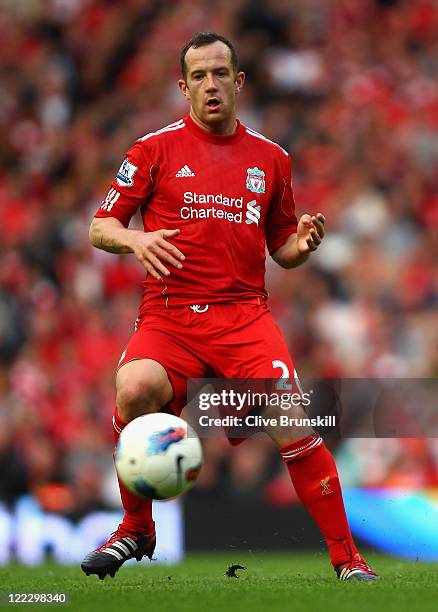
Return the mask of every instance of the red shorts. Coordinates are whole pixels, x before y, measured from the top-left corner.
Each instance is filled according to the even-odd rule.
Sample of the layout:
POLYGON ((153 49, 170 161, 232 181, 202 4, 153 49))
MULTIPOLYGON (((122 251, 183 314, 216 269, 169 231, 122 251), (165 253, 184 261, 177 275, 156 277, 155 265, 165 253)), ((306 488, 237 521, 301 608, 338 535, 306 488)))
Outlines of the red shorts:
POLYGON ((174 391, 174 397, 168 408, 178 416, 187 402, 187 378, 251 378, 268 379, 289 378, 294 381, 294 366, 282 333, 273 319, 265 302, 256 299, 239 303, 225 303, 167 309, 160 307, 151 307, 139 318, 136 330, 130 339, 119 363, 119 368, 132 360, 147 358, 158 362, 165 368, 174 391))

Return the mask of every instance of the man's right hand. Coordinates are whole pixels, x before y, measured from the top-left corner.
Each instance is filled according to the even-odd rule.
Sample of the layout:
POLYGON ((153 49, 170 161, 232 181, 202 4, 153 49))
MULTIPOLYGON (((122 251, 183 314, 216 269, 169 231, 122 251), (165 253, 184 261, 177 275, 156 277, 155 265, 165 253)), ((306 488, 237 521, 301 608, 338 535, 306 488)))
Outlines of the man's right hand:
POLYGON ((94 218, 91 224, 89 235, 91 244, 96 247, 112 253, 120 254, 125 253, 134 253, 139 261, 154 278, 161 280, 162 276, 169 276, 170 272, 164 264, 168 264, 180 270, 185 257, 169 240, 179 235, 180 229, 168 230, 164 229, 153 232, 127 229, 118 219, 111 217, 104 218, 94 218))
POLYGON ((153 232, 133 232, 130 241, 131 248, 138 260, 155 279, 161 280, 162 276, 169 276, 170 272, 163 262, 179 269, 183 267, 181 262, 185 259, 184 255, 172 244, 168 240, 179 235, 180 229, 168 230, 164 229, 153 232))

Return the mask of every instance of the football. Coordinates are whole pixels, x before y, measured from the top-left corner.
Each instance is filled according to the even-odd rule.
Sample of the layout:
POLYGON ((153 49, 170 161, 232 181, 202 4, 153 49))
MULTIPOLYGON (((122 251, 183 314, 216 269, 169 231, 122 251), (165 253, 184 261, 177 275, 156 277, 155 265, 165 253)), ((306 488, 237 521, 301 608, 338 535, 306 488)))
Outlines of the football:
POLYGON ((182 419, 173 415, 162 413, 156 413, 138 417, 129 423, 121 433, 115 454, 115 463, 118 474, 122 481, 133 493, 142 498, 164 500, 176 497, 193 487, 201 469, 203 458, 201 442, 193 429, 182 419))

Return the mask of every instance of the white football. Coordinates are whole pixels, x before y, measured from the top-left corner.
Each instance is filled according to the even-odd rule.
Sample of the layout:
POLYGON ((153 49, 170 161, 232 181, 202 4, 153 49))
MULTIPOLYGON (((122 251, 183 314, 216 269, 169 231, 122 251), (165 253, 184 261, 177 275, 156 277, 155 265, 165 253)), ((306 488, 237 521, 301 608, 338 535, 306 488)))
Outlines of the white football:
POLYGON ((201 443, 195 431, 181 418, 165 413, 155 413, 141 416, 128 423, 121 433, 115 452, 115 464, 119 476, 128 489, 141 498, 163 500, 177 497, 193 487, 201 469, 203 459, 201 443))

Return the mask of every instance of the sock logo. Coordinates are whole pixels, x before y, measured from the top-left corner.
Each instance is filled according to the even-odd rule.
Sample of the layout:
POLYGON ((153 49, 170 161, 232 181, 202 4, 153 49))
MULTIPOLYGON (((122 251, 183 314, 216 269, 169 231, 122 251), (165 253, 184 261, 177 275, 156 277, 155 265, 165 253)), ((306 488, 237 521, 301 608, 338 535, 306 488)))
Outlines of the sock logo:
POLYGON ((330 478, 328 475, 327 477, 321 480, 320 483, 322 491, 322 495, 327 495, 331 493, 332 493, 331 487, 329 482, 330 478))

